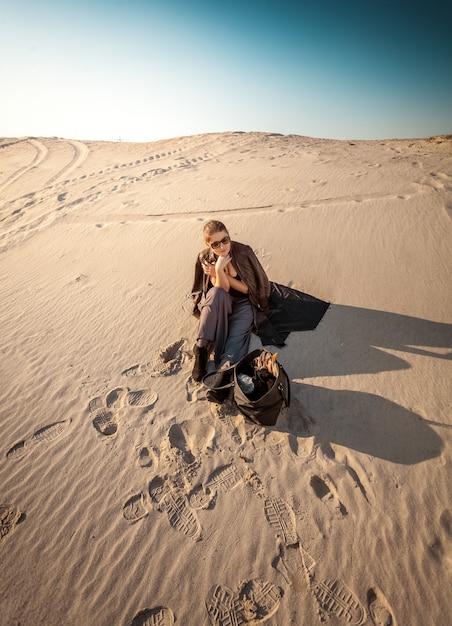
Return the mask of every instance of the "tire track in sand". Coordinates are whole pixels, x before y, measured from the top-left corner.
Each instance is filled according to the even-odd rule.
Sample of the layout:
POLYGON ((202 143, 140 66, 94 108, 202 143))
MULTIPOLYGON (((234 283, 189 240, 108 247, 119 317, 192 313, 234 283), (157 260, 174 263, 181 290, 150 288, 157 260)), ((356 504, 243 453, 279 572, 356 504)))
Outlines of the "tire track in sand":
POLYGON ((45 183, 44 187, 53 184, 64 176, 67 176, 80 166, 85 161, 89 154, 89 147, 85 143, 78 141, 72 140, 66 142, 73 148, 73 155, 69 163, 55 174, 45 183))
POLYGON ((46 158, 48 154, 48 148, 41 142, 36 139, 30 139, 26 142, 30 144, 36 149, 36 153, 31 163, 30 164, 19 169, 4 182, 0 187, 0 191, 1 191, 24 175, 31 170, 41 165, 46 158))

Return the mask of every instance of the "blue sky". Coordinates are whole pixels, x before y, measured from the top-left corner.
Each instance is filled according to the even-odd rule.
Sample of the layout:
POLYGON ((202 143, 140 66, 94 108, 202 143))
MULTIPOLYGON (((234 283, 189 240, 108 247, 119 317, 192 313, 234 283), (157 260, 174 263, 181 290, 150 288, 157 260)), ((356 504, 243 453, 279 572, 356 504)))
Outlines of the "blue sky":
POLYGON ((450 34, 450 15, 445 0, 436 3, 396 0, 374 3, 352 0, 300 0, 296 2, 257 0, 209 0, 77 0, 0 0, 2 35, 0 39, 0 136, 55 136, 74 139, 148 141, 192 134, 233 130, 276 132, 339 139, 364 139, 419 137, 452 133, 452 38, 450 34))

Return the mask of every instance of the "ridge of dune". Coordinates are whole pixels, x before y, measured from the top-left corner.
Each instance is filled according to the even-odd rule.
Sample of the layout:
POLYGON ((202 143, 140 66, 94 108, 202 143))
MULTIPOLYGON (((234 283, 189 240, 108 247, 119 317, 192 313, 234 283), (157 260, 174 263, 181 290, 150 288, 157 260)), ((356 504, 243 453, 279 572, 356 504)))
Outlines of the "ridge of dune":
MULTIPOLYGON (((288 625, 448 626, 451 618, 448 594, 452 573, 451 410, 452 136, 405 140, 341 141, 279 134, 230 132, 180 137, 148 143, 117 143, 34 137, 0 139, 0 273, 2 336, 0 415, 1 625, 208 625, 249 624, 288 625), (271 280, 292 286, 332 303, 317 330, 291 334, 278 356, 291 378, 292 405, 281 413, 275 428, 260 428, 246 421, 231 405, 208 405, 203 388, 190 382, 195 325, 187 300, 204 220, 214 217, 225 222, 233 238, 252 245, 271 280)), ((251 348, 261 345, 254 335, 251 348)))

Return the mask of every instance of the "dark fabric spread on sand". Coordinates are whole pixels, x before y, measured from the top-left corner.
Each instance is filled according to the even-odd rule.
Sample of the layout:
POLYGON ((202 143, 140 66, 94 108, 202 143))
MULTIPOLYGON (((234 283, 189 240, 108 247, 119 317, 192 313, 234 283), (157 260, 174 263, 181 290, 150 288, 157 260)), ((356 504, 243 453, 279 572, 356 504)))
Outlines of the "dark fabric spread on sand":
POLYGON ((256 312, 256 333, 260 338, 263 345, 274 345, 280 347, 284 346, 287 336, 293 331, 315 330, 330 305, 328 303, 308 294, 301 292, 287 286, 270 281, 269 314, 266 315, 259 311, 256 312))

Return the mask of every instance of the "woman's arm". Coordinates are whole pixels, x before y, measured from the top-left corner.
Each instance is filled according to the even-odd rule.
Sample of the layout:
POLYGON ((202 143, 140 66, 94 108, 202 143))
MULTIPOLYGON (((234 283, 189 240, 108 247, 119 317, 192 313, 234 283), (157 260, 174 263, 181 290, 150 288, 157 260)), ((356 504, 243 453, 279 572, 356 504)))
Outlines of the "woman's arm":
POLYGON ((242 281, 228 274, 227 273, 227 278, 229 282, 229 286, 238 291, 245 294, 248 293, 248 286, 242 281))
POLYGON ((210 281, 214 287, 222 287, 225 291, 229 291, 230 286, 228 278, 229 278, 226 268, 230 262, 230 255, 226 256, 219 256, 215 263, 203 263, 203 269, 204 273, 209 276, 210 281))
MULTIPOLYGON (((230 288, 229 277, 226 271, 227 266, 231 260, 230 254, 226 256, 219 256, 215 264, 215 282, 213 283, 216 287, 220 287, 228 292, 230 288)), ((211 277, 212 283, 213 281, 211 277)))
POLYGON ((229 291, 231 287, 242 293, 248 293, 248 287, 245 283, 229 273, 231 258, 229 255, 224 257, 219 256, 215 264, 204 264, 204 272, 209 275, 210 281, 214 286, 223 288, 225 291, 229 291))

